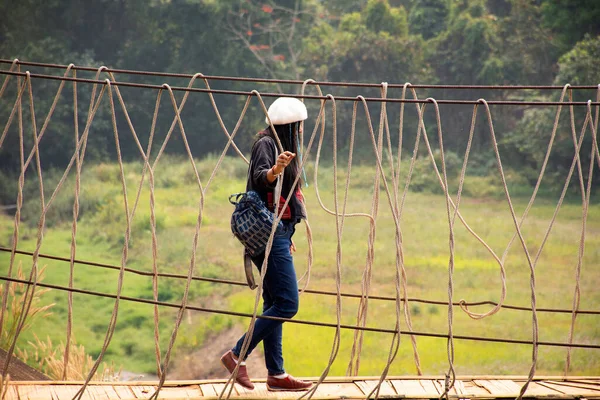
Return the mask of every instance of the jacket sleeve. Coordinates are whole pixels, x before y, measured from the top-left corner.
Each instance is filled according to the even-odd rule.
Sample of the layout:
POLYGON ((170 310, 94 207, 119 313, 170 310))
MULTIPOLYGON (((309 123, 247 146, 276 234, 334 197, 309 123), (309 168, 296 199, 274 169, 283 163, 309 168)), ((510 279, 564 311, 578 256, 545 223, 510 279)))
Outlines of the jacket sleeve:
POLYGON ((264 190, 269 189, 273 189, 276 185, 276 180, 270 184, 267 179, 267 173, 275 164, 275 159, 276 149, 272 139, 266 137, 258 140, 253 147, 251 157, 250 170, 250 174, 249 178, 251 179, 252 187, 259 188, 264 190))

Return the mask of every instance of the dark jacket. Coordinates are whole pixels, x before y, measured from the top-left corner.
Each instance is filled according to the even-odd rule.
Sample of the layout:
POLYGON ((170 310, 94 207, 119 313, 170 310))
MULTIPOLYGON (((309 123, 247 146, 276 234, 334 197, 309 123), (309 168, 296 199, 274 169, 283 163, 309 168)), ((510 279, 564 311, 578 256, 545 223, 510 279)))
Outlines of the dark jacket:
MULTIPOLYGON (((268 136, 262 136, 253 145, 251 156, 247 182, 246 191, 252 190, 257 192, 270 210, 274 210, 273 194, 277 181, 269 183, 267 179, 267 173, 276 163, 277 146, 274 140, 268 136)), ((303 201, 303 197, 298 185, 296 185, 295 192, 283 214, 282 220, 290 220, 297 222, 306 218, 306 213, 303 201)), ((289 194, 291 184, 296 177, 290 175, 289 168, 285 168, 283 176, 284 180, 279 204, 280 210, 289 194)))

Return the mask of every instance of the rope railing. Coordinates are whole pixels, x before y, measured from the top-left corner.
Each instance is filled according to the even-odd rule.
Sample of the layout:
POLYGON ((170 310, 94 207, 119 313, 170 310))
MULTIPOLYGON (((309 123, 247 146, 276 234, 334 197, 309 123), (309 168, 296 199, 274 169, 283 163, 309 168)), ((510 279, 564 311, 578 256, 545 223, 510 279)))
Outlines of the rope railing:
MULTIPOLYGON (((589 102, 583 101, 573 101, 569 102, 551 101, 523 101, 501 100, 491 100, 487 102, 489 105, 540 106, 558 106, 562 105, 587 106, 589 102)), ((251 96, 253 92, 235 90, 209 89, 172 86, 170 90, 175 91, 243 96, 251 96)), ((29 73, 30 78, 63 81, 77 82, 93 84, 101 84, 105 85, 106 81, 83 78, 77 78, 62 76, 56 76, 44 74, 33 74, 29 73)), ((427 103, 431 104, 433 100, 425 99, 402 99, 390 97, 384 99, 376 97, 364 97, 366 102, 382 103, 412 103, 423 104, 427 103)), ((126 87, 159 90, 164 89, 162 85, 116 81, 112 81, 111 85, 119 87, 126 87)), ((261 93, 261 96, 266 97, 294 96, 300 99, 323 100, 327 100, 327 96, 308 95, 273 93, 261 93)), ((436 100, 438 104, 451 105, 473 105, 480 104, 478 100, 455 100, 441 99, 436 100)), ((26 73, 1 70, 0 75, 18 76, 25 77, 26 73)), ((347 96, 336 97, 336 101, 348 101, 355 102, 357 97, 347 96)), ((600 102, 591 102, 591 106, 599 106, 600 102)))
MULTIPOLYGON (((454 340, 464 340, 529 345, 532 349, 532 363, 527 381, 522 387, 518 399, 522 398, 535 375, 539 346, 567 347, 565 375, 569 372, 572 348, 600 349, 600 344, 574 343, 575 320, 578 315, 600 315, 600 310, 579 310, 581 295, 580 282, 594 164, 600 165, 600 155, 597 144, 597 129, 600 100, 600 86, 518 86, 378 84, 261 79, 163 73, 24 62, 12 59, 10 71, 0 71, 5 77, 0 93, 2 97, 10 77, 17 77, 17 97, 0 139, 1 147, 15 118, 18 124, 20 164, 20 173, 11 247, 0 247, 0 252, 11 253, 7 276, 0 276, 0 281, 26 284, 25 299, 3 371, 6 375, 12 353, 25 322, 36 288, 41 287, 68 292, 67 344, 71 338, 74 293, 113 299, 114 305, 101 350, 86 380, 73 399, 81 399, 107 351, 115 331, 121 301, 143 303, 153 306, 154 316, 156 365, 159 383, 151 398, 156 400, 165 381, 173 348, 185 310, 251 318, 246 339, 250 337, 256 320, 262 318, 336 329, 329 360, 314 388, 301 397, 309 400, 328 374, 340 348, 341 329, 352 330, 354 334, 348 373, 359 374, 364 331, 392 334, 388 356, 379 381, 367 397, 378 398, 380 388, 398 352, 402 335, 410 336, 416 369, 421 374, 416 337, 433 337, 447 340, 448 371, 442 398, 448 398, 455 379, 454 340), (314 185, 319 205, 325 213, 335 218, 336 240, 336 291, 308 289, 313 254, 311 228, 307 221, 307 241, 310 246, 306 284, 299 292, 336 297, 336 323, 259 316, 258 306, 267 265, 262 266, 252 314, 194 306, 188 296, 192 282, 197 281, 241 286, 246 284, 232 280, 209 278, 194 275, 206 194, 229 148, 233 148, 243 160, 248 162, 234 140, 252 98, 256 97, 269 121, 263 98, 283 96, 281 93, 210 89, 209 80, 302 84, 301 94, 292 96, 302 99, 320 100, 320 107, 313 132, 301 154, 300 167, 304 166, 313 152, 313 143, 317 140, 314 185), (91 124, 102 99, 109 102, 111 124, 119 168, 119 178, 126 224, 120 265, 78 260, 76 246, 81 186, 81 171, 91 124), (409 297, 402 220, 407 192, 410 186, 421 141, 444 195, 448 235, 448 301, 442 301, 409 297), (154 178, 155 169, 176 128, 179 132, 199 195, 197 214, 187 274, 162 273, 158 267, 159 239, 157 235, 154 178), (523 214, 517 217, 509 192, 493 124, 490 105, 558 106, 551 137, 535 189, 523 214), (476 121, 478 106, 483 108, 498 171, 511 217, 514 233, 501 258, 470 225, 460 209, 462 192, 476 121), (573 175, 577 175, 582 198, 582 220, 572 309, 538 308, 537 302, 536 266, 555 222, 573 175), (570 126, 574 149, 572 162, 553 216, 535 253, 531 253, 522 227, 536 196, 552 150, 562 106, 569 106, 570 126), (454 301, 455 230, 459 223, 498 264, 502 285, 499 301, 454 301), (46 201, 40 157, 40 144, 66 82, 73 82, 73 106, 75 150, 50 199, 46 201), (181 114, 189 93, 208 93, 216 117, 227 142, 208 180, 202 182, 189 145, 181 114), (370 212, 348 213, 347 207, 358 113, 362 106, 376 164, 370 212), (41 254, 47 213, 73 166, 76 172, 70 257, 41 254), (470 318, 478 320, 493 315, 503 308, 531 313, 532 339, 527 340, 455 334, 454 307, 459 307, 470 318), (440 109, 442 105, 473 105, 473 115, 457 193, 450 193, 440 109), (342 292, 341 269, 343 262, 342 242, 346 218, 362 218, 369 222, 367 247, 360 294, 342 292), (378 215, 387 200, 394 232, 394 296, 384 296, 373 293, 372 285, 378 215), (560 101, 462 100, 418 98, 416 88, 431 89, 512 89, 562 90, 560 101), (150 272, 127 267, 132 224, 146 181, 149 187, 152 263, 150 272), (510 248, 518 238, 529 268, 531 307, 507 305, 505 261, 510 248), (35 169, 39 187, 41 207, 34 252, 19 250, 19 239, 25 175, 30 167, 35 169), (147 148, 141 144, 120 91, 120 87, 158 90, 147 148), (122 159, 114 96, 116 96, 143 162, 141 173, 134 195, 129 194, 122 159), (338 194, 337 167, 337 116, 336 105, 337 101, 351 101, 353 105, 345 191, 338 194), (317 173, 326 127, 326 105, 331 105, 332 113, 334 184, 332 205, 325 204, 319 193, 317 173), (75 263, 119 272, 115 294, 75 288, 73 276, 75 263), (410 307, 411 302, 446 306, 448 311, 447 333, 413 331, 410 307), (404 106, 408 103, 415 103, 418 119, 417 135, 404 190, 400 193, 400 164, 402 149, 404 106), (567 343, 539 340, 539 312, 571 314, 571 324, 567 343), (32 82, 39 79, 60 81, 60 85, 41 128, 37 129, 32 82), (234 128, 230 133, 221 117, 213 94, 243 96, 247 101, 234 128), (69 262, 69 281, 67 286, 40 282, 37 267, 41 258, 69 262), (370 300, 395 301, 394 329, 373 327, 367 320, 370 300), (154 160, 149 162, 163 92, 168 94, 170 102, 169 112, 174 112, 175 116, 154 160), (152 278, 152 300, 123 295, 125 274, 131 273, 152 278), (114 73, 191 79, 187 87, 116 81, 114 73), (186 282, 179 303, 158 301, 158 278, 176 279, 186 282), (322 95, 321 86, 378 87, 381 97, 322 95), (77 83, 93 84, 85 130, 80 135, 78 123, 77 83), (166 351, 159 346, 159 306, 177 310, 166 351), (393 149, 387 105, 400 104, 400 119, 397 154, 393 149), (28 279, 17 279, 11 275, 17 253, 32 257, 32 268, 28 279), (342 298, 356 299, 359 303, 355 325, 341 324, 342 298), (29 155, 25 153, 22 103, 26 98, 29 104, 33 145, 29 155), (425 106, 434 106, 438 150, 432 148, 424 120, 425 106), (592 138, 591 161, 586 185, 579 153, 590 131, 592 138), (20 72, 21 65, 66 69, 63 76, 20 72), (573 89, 598 89, 597 101, 575 102, 572 97, 573 89), (574 106, 586 106, 585 120, 578 135, 574 115, 574 106), (371 101, 380 104, 379 127, 374 127, 368 105, 371 101), (96 71, 95 79, 77 77, 75 70, 96 71), (491 305, 490 311, 478 314, 468 307, 491 305), (402 88, 402 97, 389 97, 389 88, 402 88), (304 95, 306 85, 314 85, 319 95, 304 95), (205 88, 192 87, 198 77, 204 82, 205 88), (175 91, 186 92, 179 103, 175 98, 175 91), (408 88, 412 91, 413 99, 405 99, 408 88), (403 316, 407 329, 399 328, 403 316), (596 118, 592 117, 592 106, 596 106, 596 118), (441 160, 435 159, 434 150, 439 152, 441 160), (98 79, 103 72, 109 79, 98 79)), ((237 367, 218 398, 230 398, 237 367)), ((7 290, 3 290, 1 325, 7 303, 7 290)), ((68 344, 64 354, 65 372, 69 361, 68 344)), ((275 231, 273 227, 266 252, 268 256, 275 231)), ((250 343, 247 339, 242 348, 242 359, 250 343)))
MULTIPOLYGON (((483 301, 472 301, 468 302, 462 301, 453 302, 452 305, 456 307, 472 307, 489 305, 516 311, 532 311, 530 307, 511 305, 488 300, 483 301)), ((135 275, 149 277, 158 276, 156 277, 185 280, 187 275, 161 272, 157 273, 126 267, 124 271, 135 275)), ((232 280, 198 276, 194 275, 191 279, 194 281, 245 287, 247 287, 247 282, 232 280)), ((72 260, 77 264, 119 271, 120 267, 115 265, 77 259, 72 260)), ((411 302, 434 305, 447 306, 449 302, 413 297, 405 299, 401 299, 402 302, 411 302)), ((537 312, 552 313, 572 314, 572 309, 547 308, 537 308, 537 312)), ((311 289, 304 289, 303 293, 330 296, 337 296, 337 293, 332 291, 311 289)), ((38 253, 39 258, 60 261, 69 262, 70 258, 40 253, 38 253)), ((378 300, 391 302, 395 302, 397 298, 390 296, 385 296, 372 294, 368 297, 373 300, 378 300)), ((576 314, 587 315, 600 315, 600 310, 593 310, 579 309, 576 314)), ((360 299, 364 295, 356 293, 341 292, 340 296, 353 299, 360 299)), ((33 252, 16 249, 14 253, 28 256, 32 256, 33 252)), ((0 247, 0 252, 11 252, 10 248, 0 247)), ((0 281, 4 278, 0 276, 0 281)))
MULTIPOLYGON (((398 330, 365 326, 361 326, 341 324, 340 327, 346 330, 358 330, 366 332, 393 334, 402 334, 436 338, 448 339, 448 335, 430 332, 425 332, 398 330)), ((36 286, 62 291, 105 298, 116 299, 118 295, 94 291, 74 288, 66 286, 37 282, 36 286)), ((494 338, 481 336, 459 335, 454 335, 454 339, 487 342, 511 344, 533 345, 533 341, 505 338, 494 338)), ((269 316, 257 315, 256 318, 274 320, 296 324, 330 328, 336 328, 337 324, 324 322, 296 319, 291 319, 269 316)), ((249 318, 254 316, 250 313, 238 312, 191 305, 187 305, 184 309, 194 311, 249 318)), ((141 303, 149 305, 157 305, 177 309, 182 309, 181 304, 134 297, 121 295, 118 299, 128 302, 141 303)), ((547 341, 538 341, 537 344, 542 346, 557 347, 569 347, 587 349, 600 349, 600 344, 576 343, 567 343, 547 341)), ((33 281, 29 280, 0 276, 0 280, 28 285, 33 285, 33 281)))
MULTIPOLYGON (((564 86, 552 85, 444 85, 412 84, 408 86, 417 89, 445 89, 492 90, 496 89, 501 90, 562 90, 564 86)), ((209 80, 274 84, 284 84, 303 85, 307 81, 286 79, 277 79, 242 77, 208 75, 203 75, 205 79, 209 80)), ((145 71, 126 69, 107 68, 106 71, 112 73, 164 77, 183 78, 190 79, 195 75, 190 74, 149 71, 145 71)), ((378 83, 339 82, 329 81, 316 81, 312 80, 308 84, 319 86, 355 87, 364 88, 379 88, 382 86, 378 83)), ((23 61, 17 60, 18 65, 30 66, 47 68, 66 69, 67 65, 23 61)), ((577 90, 596 89, 596 85, 574 85, 570 88, 577 90)), ((71 67, 76 70, 95 72, 98 69, 94 67, 78 66, 71 67)), ((389 83, 388 88, 403 88, 405 84, 397 84, 389 83)), ((13 64, 16 60, 0 59, 0 64, 13 64)))

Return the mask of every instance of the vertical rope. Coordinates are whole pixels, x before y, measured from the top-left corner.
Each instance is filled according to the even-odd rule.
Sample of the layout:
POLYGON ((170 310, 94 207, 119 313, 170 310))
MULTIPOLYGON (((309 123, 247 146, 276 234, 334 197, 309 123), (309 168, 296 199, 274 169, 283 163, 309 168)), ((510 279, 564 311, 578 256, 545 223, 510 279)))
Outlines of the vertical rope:
MULTIPOLYGON (((363 327, 366 326, 368 311, 368 306, 372 276, 372 269, 375 255, 374 250, 374 246, 376 235, 376 221, 379 209, 380 184, 382 171, 377 169, 374 177, 373 196, 371 208, 371 213, 372 217, 369 232, 367 254, 365 264, 365 268, 363 271, 361 297, 358 308, 357 315, 357 326, 363 327)), ((364 336, 364 331, 355 330, 350 362, 348 370, 352 376, 359 374, 360 358, 364 336)), ((377 141, 377 145, 375 151, 378 157, 382 157, 383 151, 383 141, 385 121, 387 117, 386 110, 387 102, 381 102, 381 109, 377 141)), ((383 81, 381 91, 381 98, 387 98, 387 83, 383 81)))
MULTIPOLYGON (((390 167, 394 193, 393 202, 390 206, 392 212, 396 219, 397 223, 395 235, 396 254, 395 277, 395 285, 396 297, 395 301, 396 313, 395 332, 392 339, 386 365, 380 375, 379 381, 367 397, 373 396, 377 399, 380 394, 380 389, 399 350, 401 338, 400 333, 400 316, 402 312, 402 307, 404 304, 404 316, 409 332, 412 332, 412 324, 408 302, 407 293, 407 276, 404 261, 404 256, 402 242, 402 233, 400 225, 401 219, 401 208, 398 197, 399 193, 399 176, 401 164, 402 145, 404 109, 404 103, 401 102, 399 128, 398 153, 398 160, 397 169, 394 168, 394 162, 389 125, 386 118, 386 127, 388 151, 388 156, 390 167), (402 295, 400 291, 402 285, 402 295)), ((415 337, 411 334, 410 336, 417 373, 421 375, 420 361, 415 337)), ((417 151, 415 150, 402 199, 404 200, 408 189, 408 184, 411 178, 417 151)), ((420 135, 420 123, 419 130, 414 144, 418 147, 420 135)), ((402 94, 405 99, 406 90, 409 84, 405 83, 402 94)), ((423 114, 419 112, 419 118, 423 119, 423 114)))
MULTIPOLYGON (((204 206, 204 197, 211 181, 215 175, 230 145, 234 143, 234 138, 237 132, 249 105, 251 97, 249 96, 232 134, 230 136, 224 125, 222 126, 228 137, 228 142, 223 151, 207 183, 203 188, 186 136, 180 114, 181 105, 178 107, 171 89, 166 83, 164 87, 168 89, 176 116, 177 121, 182 135, 188 156, 193 165, 199 188, 201 192, 201 199, 199 209, 199 214, 194 238, 193 242, 192 255, 182 302, 165 356, 164 367, 164 371, 161 375, 158 387, 151 397, 153 399, 157 399, 160 391, 166 379, 166 374, 170 361, 171 354, 183 316, 187 306, 187 302, 191 280, 195 265, 196 253, 204 206)), ((155 329, 158 330, 158 323, 155 321, 155 329)), ((151 170, 153 176, 154 166, 151 170)))
MULTIPOLYGON (((158 241, 156 229, 154 171, 154 165, 148 169, 148 173, 150 196, 150 211, 151 233, 152 255, 152 288, 154 301, 157 302, 159 297, 158 290, 158 241)), ((162 378, 163 372, 161 365, 160 337, 159 322, 159 311, 158 304, 155 304, 153 312, 154 324, 154 342, 157 377, 162 378)), ((162 89, 158 92, 155 104, 155 108, 152 120, 148 148, 146 153, 145 162, 147 163, 150 156, 150 151, 155 132, 159 109, 163 90, 162 89)))
MULTIPOLYGON (((39 220, 37 234, 37 245, 33 255, 33 262, 31 268, 31 272, 29 275, 29 281, 33 281, 32 285, 28 285, 23 296, 23 302, 18 319, 14 337, 7 352, 2 373, 2 378, 7 378, 8 370, 17 341, 25 323, 34 296, 38 278, 37 269, 37 258, 36 256, 39 251, 39 245, 41 244, 43 227, 45 222, 43 214, 39 220)), ((42 170, 39 157, 38 136, 37 128, 35 118, 35 108, 33 102, 33 90, 31 84, 31 77, 28 70, 26 73, 26 79, 29 98, 29 108, 31 116, 31 122, 33 138, 33 147, 32 151, 36 157, 36 162, 38 177, 38 185, 40 192, 40 197, 41 207, 43 211, 45 205, 44 196, 44 186, 42 178, 42 170)), ((19 131, 22 144, 22 115, 21 108, 19 105, 19 131)), ((21 163, 23 180, 20 182, 24 184, 24 176, 27 165, 21 163)), ((18 231, 18 221, 16 225, 15 231, 18 231)), ((21 210, 18 210, 19 215, 21 210)))
MULTIPOLYGON (((449 398, 448 393, 453 386, 455 381, 454 356, 453 319, 453 302, 454 288, 453 284, 455 243, 454 242, 454 218, 451 218, 451 210, 445 158, 445 154, 443 144, 443 139, 439 106, 435 99, 429 98, 433 103, 436 116, 437 127, 442 169, 443 182, 447 216, 449 225, 449 250, 448 273, 448 331, 447 352, 449 365, 449 369, 446 375, 446 382, 444 392, 440 397, 449 398)), ((454 208, 454 217, 458 211, 460 198, 460 191, 459 190, 457 204, 454 208)), ((435 160, 430 152, 430 157, 435 165, 435 160)))
MULTIPOLYGON (((573 339, 577 314, 579 309, 581 293, 580 288, 581 271, 585 247, 586 230, 591 190, 591 186, 593 174, 596 145, 596 130, 595 123, 590 124, 592 135, 592 146, 586 191, 582 191, 582 223, 578 255, 578 260, 575 271, 575 285, 572 306, 571 322, 568 337, 569 344, 573 344, 573 339)), ((565 378, 569 372, 571 364, 571 356, 572 348, 568 346, 564 374, 565 378)), ((575 146, 575 151, 578 152, 576 137, 573 137, 575 146)), ((598 111, 596 114, 596 124, 598 119, 598 111)), ((591 116, 591 106, 588 111, 591 116)), ((600 89, 597 95, 600 96, 600 89)))
MULTIPOLYGON (((75 144, 76 177, 73 210, 73 217, 71 237, 70 263, 69 266, 69 288, 73 288, 74 278, 74 267, 76 255, 76 246, 77 224, 79 213, 79 202, 81 182, 81 170, 87 144, 87 133, 80 138, 79 131, 77 89, 77 82, 73 81, 74 122, 75 144)), ((73 295, 69 290, 68 297, 68 307, 67 318, 66 339, 65 348, 63 356, 63 368, 62 379, 67 380, 67 374, 69 363, 70 351, 72 336, 73 314, 73 295)), ((88 117, 85 129, 88 131, 95 112, 92 107, 100 100, 100 97, 96 100, 95 96, 97 85, 93 86, 88 113, 88 117)), ((73 77, 76 78, 76 70, 73 70, 73 77)), ((101 70, 98 70, 96 77, 97 78, 101 70)))
MULTIPOLYGON (((337 184, 337 105, 333 96, 329 94, 327 96, 332 103, 332 136, 333 158, 333 187, 336 227, 336 239, 337 243, 336 250, 336 327, 330 355, 328 363, 318 380, 308 392, 299 397, 299 399, 307 398, 307 400, 311 400, 318 388, 327 376, 338 354, 341 342, 341 315, 342 311, 341 288, 342 263, 343 257, 342 240, 344 220, 344 214, 346 203, 342 204, 344 210, 340 215, 339 206, 337 184)), ((317 156, 318 157, 320 153, 324 135, 325 117, 322 121, 323 127, 319 141, 317 156)), ((319 92, 321 90, 317 85, 319 92)), ((315 177, 316 175, 316 167, 315 169, 315 177)))
MULTIPOLYGON (((459 211, 456 211, 456 215, 467 230, 488 252, 500 266, 501 279, 505 280, 505 272, 503 263, 494 251, 470 226, 459 211)), ((423 118, 419 118, 419 123, 420 129, 423 133, 423 138, 430 158, 434 160, 433 165, 434 170, 441 188, 445 191, 445 186, 439 170, 435 162, 431 147, 428 138, 426 129, 423 118)), ((425 104, 421 107, 416 103, 417 112, 422 114, 425 108, 425 104)), ((452 199, 448 198, 450 205, 453 209, 457 208, 452 199)), ((415 89, 411 88, 414 100, 418 99, 415 89)), ((476 314, 468 312, 469 316, 477 318, 476 314)), ((415 156, 418 149, 418 142, 415 148, 415 156)), ((494 307, 499 310, 502 304, 500 301, 499 306, 494 307)), ((464 299, 460 303, 464 305, 464 299)), ((490 314, 497 312, 492 310, 490 314)))
POLYGON ((21 105, 22 95, 24 92, 28 81, 24 81, 22 85, 20 84, 21 76, 17 76, 17 84, 18 94, 6 124, 1 137, 0 138, 0 149, 7 135, 9 129, 12 124, 13 119, 15 114, 21 105))
MULTIPOLYGON (((401 103, 400 107, 399 124, 398 153, 397 168, 398 172, 394 180, 394 206, 399 222, 401 222, 403 207, 414 168, 420 142, 421 128, 421 124, 423 117, 423 112, 417 112, 419 120, 415 143, 415 147, 408 172, 405 186, 402 197, 402 203, 400 203, 398 197, 402 150, 404 121, 404 109, 405 103, 401 103)), ((400 266, 400 275, 402 290, 402 299, 404 318, 409 332, 413 331, 411 315, 408 297, 408 279, 404 259, 403 240, 401 228, 396 236, 397 244, 396 267, 400 266)), ((418 350, 415 336, 411 334, 410 337, 413 350, 413 357, 418 375, 422 375, 418 350)), ((408 82, 403 85, 402 99, 405 99, 407 87, 411 85, 408 82)), ((391 142, 390 145, 390 161, 391 159, 391 142)), ((417 110, 425 109, 418 106, 417 110)))
MULTIPOLYGON (((4 92, 12 75, 7 75, 5 78, 1 88, 0 89, 0 98, 2 98, 4 92)), ((8 71, 8 72, 12 72, 15 67, 15 66, 19 65, 19 69, 20 67, 20 65, 18 63, 18 59, 15 58, 12 63, 10 68, 8 71)))
MULTIPOLYGON (((368 108, 367 102, 363 96, 358 96, 357 99, 361 101, 365 112, 371 139, 377 163, 377 168, 380 174, 383 185, 387 196, 388 202, 394 223, 395 224, 396 234, 398 237, 400 230, 400 224, 398 216, 395 212, 394 205, 394 201, 390 192, 390 189, 385 175, 382 163, 382 144, 380 141, 376 141, 368 108)), ((384 370, 380 378, 380 381, 368 396, 375 395, 375 398, 378 398, 381 385, 387 371, 384 370)), ((398 323, 399 319, 399 315, 397 314, 396 322, 398 323)))
POLYGON ((538 333, 538 323, 536 307, 536 295, 535 290, 536 286, 535 269, 530 255, 515 214, 503 171, 493 126, 491 112, 488 103, 483 99, 479 99, 485 106, 490 133, 497 161, 497 165, 501 178, 506 197, 514 224, 523 248, 530 270, 531 302, 532 310, 533 344, 532 365, 527 383, 522 388, 518 398, 521 399, 529 383, 534 377, 537 359, 539 334, 538 333))
MULTIPOLYGON (((17 189, 16 210, 13 225, 13 233, 11 243, 11 251, 8 271, 7 272, 8 277, 12 277, 12 273, 14 264, 19 237, 19 229, 21 218, 21 212, 23 201, 24 175, 25 175, 24 156, 23 127, 21 97, 30 76, 26 76, 24 83, 20 85, 21 77, 18 75, 17 80, 18 95, 9 119, 6 125, 2 138, 0 138, 0 148, 1 148, 16 110, 18 110, 18 131, 19 139, 20 171, 17 189)), ((6 280, 2 296, 2 308, 0 314, 0 335, 2 335, 4 323, 4 318, 7 308, 9 281, 6 280)))
MULTIPOLYGON (((72 165, 73 159, 72 160, 47 204, 44 198, 43 180, 39 150, 39 144, 44 133, 54 112, 64 85, 66 81, 62 80, 56 94, 39 134, 38 135, 37 129, 33 96, 33 91, 29 72, 27 70, 26 74, 28 85, 28 89, 31 119, 32 119, 33 148, 26 163, 22 164, 21 183, 24 183, 24 175, 29 163, 35 154, 36 166, 38 173, 41 207, 41 212, 38 224, 37 243, 32 257, 33 261, 29 280, 34 282, 32 285, 27 287, 24 297, 24 301, 13 340, 10 347, 3 371, 3 377, 7 372, 8 368, 17 341, 23 327, 33 300, 38 277, 37 266, 37 262, 43 238, 43 232, 45 224, 45 215, 66 177, 72 165)), ((66 77, 72 67, 70 64, 65 73, 66 77)), ((18 230, 18 221, 16 219, 15 235, 18 230)), ((20 207, 17 212, 20 220, 20 207)), ((22 197, 22 186, 20 189, 22 197)), ((12 247, 16 248, 16 244, 12 247)))
POLYGON ((192 246, 192 253, 182 300, 164 360, 164 368, 160 378, 158 386, 156 390, 149 399, 157 399, 160 391, 166 379, 166 374, 170 361, 171 352, 178 333, 178 330, 187 306, 189 291, 196 260, 196 254, 201 225, 203 218, 203 213, 205 197, 200 178, 189 145, 181 117, 173 91, 169 85, 163 83, 163 88, 168 90, 172 105, 174 110, 181 135, 188 157, 192 165, 197 182, 201 193, 199 205, 199 209, 192 246))
MULTIPOLYGON (((70 254, 69 271, 69 289, 73 289, 74 279, 74 261, 76 257, 76 246, 77 224, 79 213, 79 202, 81 179, 81 165, 83 161, 85 148, 83 147, 81 157, 78 150, 75 151, 76 157, 76 174, 74 199, 72 211, 73 219, 72 225, 70 254)), ((73 294, 70 290, 67 295, 68 308, 67 311, 67 320, 65 348, 63 358, 63 368, 62 379, 67 381, 67 374, 69 362, 70 348, 72 335, 73 317, 73 294)), ((78 117, 77 86, 77 81, 73 81, 73 109, 75 144, 76 148, 80 138, 79 132, 78 117)), ((76 78, 76 70, 73 70, 73 77, 76 78)))
MULTIPOLYGON (((308 212, 305 202, 303 197, 304 208, 305 207, 307 215, 304 221, 308 248, 307 251, 307 270, 298 280, 299 285, 305 277, 306 279, 299 292, 301 296, 308 286, 310 282, 314 258, 313 249, 313 243, 312 230, 310 226, 308 212)), ((321 124, 321 134, 318 149, 319 149, 323 139, 326 123, 326 115, 323 113, 321 124)), ((304 96, 306 87, 310 83, 315 83, 314 79, 307 79, 302 83, 300 94, 304 96)), ((299 144, 300 148, 304 153, 304 133, 302 128, 299 134, 299 144)), ((316 85, 319 96, 323 96, 320 86, 316 85)), ((307 186, 308 182, 303 168, 304 178, 307 186)), ((300 126, 304 127, 304 121, 300 121, 300 126)), ((318 159, 320 150, 316 154, 318 159)), ((304 103, 304 97, 300 100, 304 103)), ((315 169, 317 168, 315 164, 315 169)), ((333 96, 332 99, 334 101, 333 96)))
POLYGON ((124 169, 120 146, 119 135, 116 120, 116 114, 113 97, 111 81, 106 78, 104 88, 107 88, 108 93, 112 124, 116 151, 119 167, 126 220, 126 227, 124 237, 124 241, 117 285, 117 291, 114 305, 102 348, 85 381, 73 398, 75 400, 81 400, 87 386, 95 374, 112 339, 118 318, 118 314, 124 278, 124 270, 127 262, 130 236, 131 230, 131 222, 124 169))

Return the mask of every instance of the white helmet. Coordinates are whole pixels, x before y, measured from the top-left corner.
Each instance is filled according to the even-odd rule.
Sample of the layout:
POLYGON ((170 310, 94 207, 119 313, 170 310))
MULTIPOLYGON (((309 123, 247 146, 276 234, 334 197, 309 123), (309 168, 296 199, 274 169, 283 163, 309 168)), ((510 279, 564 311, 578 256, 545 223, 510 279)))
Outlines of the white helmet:
MULTIPOLYGON (((307 119, 307 110, 304 104, 298 99, 290 97, 280 97, 275 100, 268 109, 268 116, 274 125, 280 125, 292 123, 305 120, 307 119)), ((269 125, 269 120, 266 116, 265 121, 269 125)))

